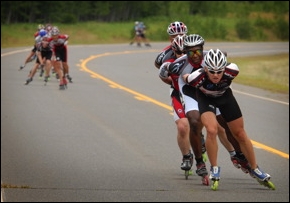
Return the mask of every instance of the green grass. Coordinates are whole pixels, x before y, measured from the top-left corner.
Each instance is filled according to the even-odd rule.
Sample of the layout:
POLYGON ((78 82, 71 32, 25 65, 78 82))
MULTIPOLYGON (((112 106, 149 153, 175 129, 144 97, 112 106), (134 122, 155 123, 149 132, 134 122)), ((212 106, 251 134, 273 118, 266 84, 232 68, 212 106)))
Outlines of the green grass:
POLYGON ((233 80, 237 83, 251 86, 256 87, 274 92, 289 94, 289 54, 278 54, 280 55, 262 56, 240 57, 229 57, 227 61, 233 62, 237 64, 240 70, 239 75, 233 80))

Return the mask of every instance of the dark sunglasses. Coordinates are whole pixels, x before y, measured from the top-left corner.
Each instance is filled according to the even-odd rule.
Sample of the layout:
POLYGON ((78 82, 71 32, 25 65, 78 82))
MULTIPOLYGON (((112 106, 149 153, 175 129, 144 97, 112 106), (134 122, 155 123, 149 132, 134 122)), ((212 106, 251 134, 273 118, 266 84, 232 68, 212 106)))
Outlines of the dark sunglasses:
POLYGON ((193 57, 195 53, 196 54, 199 56, 203 55, 202 54, 202 50, 200 49, 196 50, 192 51, 194 50, 188 50, 187 54, 189 57, 193 57))
POLYGON ((214 74, 218 74, 218 75, 222 73, 224 71, 214 71, 210 70, 209 73, 214 74))

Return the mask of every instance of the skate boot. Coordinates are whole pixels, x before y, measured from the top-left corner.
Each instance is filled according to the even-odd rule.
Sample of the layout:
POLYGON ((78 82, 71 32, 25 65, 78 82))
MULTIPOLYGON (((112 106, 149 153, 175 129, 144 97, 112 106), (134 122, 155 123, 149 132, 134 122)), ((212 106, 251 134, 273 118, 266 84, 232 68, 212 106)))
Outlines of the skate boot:
POLYGON ((64 76, 60 82, 59 89, 62 90, 66 89, 67 87, 67 81, 65 77, 64 76))
POLYGON ((19 69, 19 71, 23 69, 25 66, 26 65, 21 65, 19 69))
POLYGON ((208 174, 205 163, 203 161, 201 162, 196 164, 197 169, 196 172, 197 175, 202 177, 202 184, 207 185, 209 185, 209 181, 208 174))
POLYGON ((63 82, 63 80, 62 80, 59 85, 59 90, 65 90, 65 84, 63 82))
POLYGON ((232 156, 230 157, 233 164, 237 169, 240 169, 241 168, 241 164, 240 166, 239 161, 237 155, 232 156))
POLYGON ((145 46, 150 47, 152 46, 148 43, 146 43, 145 46))
POLYGON ((66 89, 67 87, 67 81, 65 77, 63 77, 63 83, 65 87, 66 89))
POLYGON ((28 78, 25 83, 25 85, 28 85, 33 79, 32 78, 28 78))
POLYGON ((69 77, 71 76, 67 74, 67 79, 68 79, 71 84, 72 82, 72 77, 69 77))
MULTIPOLYGON (((232 161, 234 166, 237 168, 242 170, 243 172, 247 174, 248 173, 251 171, 251 168, 248 162, 248 161, 245 156, 241 153, 240 153, 235 154, 237 155, 231 156, 231 161, 232 161)), ((251 176, 251 173, 250 174, 251 176)))
POLYGON ((44 71, 43 66, 41 66, 40 69, 40 73, 39 77, 42 78, 44 71))
POLYGON ((45 76, 44 80, 45 84, 43 85, 46 85, 50 77, 51 76, 45 76))
POLYGON ((275 186, 270 180, 271 176, 268 174, 264 172, 257 166, 257 168, 255 169, 251 169, 251 171, 250 171, 253 177, 262 185, 264 185, 264 186, 269 188, 270 189, 275 190, 275 186))
POLYGON ((193 154, 191 153, 188 154, 183 156, 182 162, 181 165, 181 169, 185 171, 185 179, 188 179, 188 176, 191 175, 192 175, 192 170, 191 170, 193 162, 193 154))
POLYGON ((218 183, 220 182, 218 182, 220 179, 220 167, 216 166, 211 166, 210 173, 210 177, 209 177, 212 181, 211 189, 215 191, 218 189, 218 183))
POLYGON ((137 47, 141 47, 141 44, 139 43, 137 43, 137 47))
POLYGON ((65 90, 65 85, 64 84, 60 84, 59 86, 59 90, 65 90))

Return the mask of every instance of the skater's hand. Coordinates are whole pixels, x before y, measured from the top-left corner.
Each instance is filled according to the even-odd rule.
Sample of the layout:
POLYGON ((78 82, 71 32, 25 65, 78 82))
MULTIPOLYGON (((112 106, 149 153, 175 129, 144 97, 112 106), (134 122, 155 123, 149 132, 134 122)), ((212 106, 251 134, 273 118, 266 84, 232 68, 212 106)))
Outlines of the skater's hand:
POLYGON ((166 62, 162 64, 159 70, 159 77, 164 79, 168 78, 169 74, 167 68, 170 63, 171 62, 166 62))

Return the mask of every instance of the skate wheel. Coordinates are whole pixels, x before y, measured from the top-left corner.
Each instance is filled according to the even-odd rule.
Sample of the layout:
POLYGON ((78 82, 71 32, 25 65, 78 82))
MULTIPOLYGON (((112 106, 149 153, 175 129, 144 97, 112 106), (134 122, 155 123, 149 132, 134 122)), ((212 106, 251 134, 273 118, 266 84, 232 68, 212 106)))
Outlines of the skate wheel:
POLYGON ((193 175, 193 170, 191 168, 189 171, 189 175, 193 175))
POLYGON ((206 175, 202 177, 202 183, 203 185, 207 185, 208 187, 209 183, 209 179, 208 175, 206 175))
POLYGON ((275 190, 276 188, 274 184, 270 181, 265 180, 267 181, 261 181, 257 179, 257 180, 260 184, 261 185, 262 185, 269 188, 270 189, 275 190))
POLYGON ((213 183, 211 187, 212 190, 215 191, 218 189, 218 183, 220 182, 216 181, 213 181, 213 183))
POLYGON ((239 165, 238 162, 236 160, 232 160, 233 166, 238 169, 242 168, 241 167, 240 163, 239 165))
POLYGON ((245 168, 241 167, 241 169, 244 173, 248 174, 246 173, 249 173, 249 170, 245 168))
POLYGON ((208 159, 207 154, 205 153, 203 153, 202 156, 204 162, 206 162, 208 159))
POLYGON ((185 179, 187 180, 189 175, 189 171, 187 170, 185 170, 185 179))
POLYGON ((258 181, 260 184, 264 186, 269 188, 270 189, 275 190, 276 189, 274 184, 270 181, 258 181))
POLYGON ((276 188, 274 184, 270 181, 267 181, 267 187, 273 190, 277 189, 276 188))

